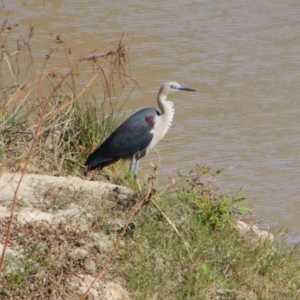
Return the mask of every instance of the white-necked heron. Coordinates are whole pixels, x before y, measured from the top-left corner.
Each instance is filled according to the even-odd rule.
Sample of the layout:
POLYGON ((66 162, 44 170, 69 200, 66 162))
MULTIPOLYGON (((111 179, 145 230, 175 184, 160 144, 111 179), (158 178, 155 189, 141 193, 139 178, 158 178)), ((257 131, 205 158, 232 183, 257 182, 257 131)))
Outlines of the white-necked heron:
POLYGON ((170 127, 174 116, 174 104, 166 99, 170 91, 195 91, 195 89, 184 87, 175 82, 167 82, 160 87, 157 98, 157 102, 160 112, 154 108, 145 108, 140 110, 132 115, 113 132, 111 134, 92 154, 90 154, 85 164, 88 171, 98 168, 101 169, 121 159, 131 159, 129 171, 133 173, 135 177, 137 176, 139 159, 147 155, 147 154, 164 136, 170 127))

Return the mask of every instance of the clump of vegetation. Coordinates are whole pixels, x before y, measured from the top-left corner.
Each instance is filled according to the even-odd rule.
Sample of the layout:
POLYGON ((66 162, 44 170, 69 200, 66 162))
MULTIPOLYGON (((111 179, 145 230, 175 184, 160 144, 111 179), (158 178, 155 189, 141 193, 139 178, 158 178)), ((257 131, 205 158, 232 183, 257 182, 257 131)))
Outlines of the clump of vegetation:
POLYGON ((197 166, 188 174, 179 174, 179 182, 167 193, 157 194, 153 200, 154 205, 150 205, 140 212, 135 220, 139 225, 133 235, 126 238, 127 247, 121 251, 120 261, 116 264, 122 267, 119 273, 126 277, 128 289, 134 291, 135 299, 202 299, 295 299, 299 297, 300 285, 299 262, 300 254, 298 246, 287 245, 283 240, 278 238, 275 242, 271 240, 254 237, 249 234, 242 234, 236 227, 236 220, 244 217, 248 210, 243 203, 245 199, 241 196, 241 192, 233 193, 229 191, 223 193, 212 184, 211 178, 221 176, 220 170, 214 171, 208 166, 197 166))
MULTIPOLYGON (((99 202, 88 194, 49 190, 42 211, 49 214, 76 205, 81 213, 52 224, 37 221, 28 223, 18 222, 13 213, 19 208, 17 188, 9 208, 12 215, 0 220, 0 243, 4 245, 0 263, 0 299, 73 299, 94 298, 79 288, 78 280, 90 276, 97 281, 115 280, 127 288, 133 299, 273 299, 296 299, 300 298, 299 246, 286 244, 279 236, 274 241, 239 232, 235 220, 246 218, 248 213, 242 191, 223 191, 214 184, 214 178, 222 175, 223 169, 216 170, 206 165, 198 165, 187 174, 179 173, 171 179, 171 184, 165 188, 156 186, 157 169, 147 178, 140 178, 136 182, 119 162, 103 171, 111 181, 130 187, 135 192, 129 199, 121 200, 114 196, 104 196, 99 202), (16 252, 5 255, 7 248, 16 252)), ((42 174, 83 176, 83 164, 86 157, 111 131, 120 120, 121 111, 116 101, 130 76, 126 75, 127 51, 121 38, 107 53, 71 58, 67 45, 59 35, 55 39, 56 45, 65 51, 56 52, 55 48, 50 51, 40 71, 26 84, 20 80, 22 72, 34 74, 30 45, 33 31, 30 27, 28 37, 19 40, 17 49, 7 50, 0 61, 1 72, 8 71, 12 78, 5 76, 0 77, 2 96, 0 100, 0 172, 32 172, 42 174), (83 86, 78 86, 75 80, 83 63, 90 63, 91 80, 83 86), (96 79, 102 84, 102 95, 100 100, 94 97, 89 88, 96 79), (52 57, 64 52, 64 63, 59 67, 51 68, 52 57), (20 60, 25 57, 26 65, 20 60)), ((5 20, 0 36, 0 47, 8 49, 10 33, 17 28, 5 20)))
POLYGON ((5 162, 1 165, 2 169, 13 171, 21 170, 25 163, 36 173, 44 172, 57 175, 78 174, 82 173, 84 159, 116 126, 120 119, 120 106, 118 100, 125 85, 135 82, 125 71, 128 64, 127 50, 123 43, 123 35, 118 42, 108 44, 106 53, 97 53, 97 50, 87 55, 77 58, 72 55, 70 48, 63 40, 61 36, 56 36, 53 41, 55 46, 48 53, 38 72, 31 53, 30 42, 33 35, 33 28, 30 27, 28 36, 18 39, 17 47, 13 49, 14 41, 10 41, 11 33, 19 28, 4 20, 0 34, 0 46, 3 50, 0 62, 0 85, 2 94, 0 100, 0 159, 5 162), (83 67, 90 70, 90 78, 88 82, 79 81, 79 74, 83 67), (90 91, 93 84, 97 84, 99 96, 95 97, 90 91), (61 65, 57 66, 57 61, 62 61, 61 65))
POLYGON ((223 169, 213 170, 211 166, 207 165, 198 165, 195 169, 190 171, 187 175, 179 173, 180 183, 176 185, 176 191, 174 198, 183 203, 185 203, 193 210, 193 218, 199 221, 199 226, 207 225, 213 229, 217 229, 219 227, 235 227, 236 225, 234 220, 239 217, 244 218, 249 210, 244 205, 245 198, 242 195, 242 189, 234 196, 227 191, 226 193, 221 192, 213 183, 213 178, 223 172, 223 169))

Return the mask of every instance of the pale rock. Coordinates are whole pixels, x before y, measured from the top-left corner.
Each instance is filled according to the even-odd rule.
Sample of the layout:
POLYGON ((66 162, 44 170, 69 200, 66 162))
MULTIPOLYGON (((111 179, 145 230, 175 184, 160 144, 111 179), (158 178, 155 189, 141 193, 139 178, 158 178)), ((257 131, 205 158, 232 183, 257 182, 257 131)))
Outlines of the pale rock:
POLYGON ((105 182, 90 181, 81 179, 77 177, 59 177, 46 175, 32 174, 24 174, 22 179, 20 173, 13 174, 9 173, 2 173, 0 176, 0 203, 6 205, 10 205, 15 195, 16 190, 19 183, 21 181, 17 196, 18 203, 21 203, 25 205, 36 204, 41 204, 46 201, 48 194, 47 194, 51 188, 55 188, 55 192, 59 192, 61 188, 67 191, 69 196, 73 193, 84 193, 96 199, 101 200, 103 196, 111 193, 113 194, 117 194, 118 199, 126 199, 134 194, 130 189, 117 185, 105 182))
POLYGON ((72 250, 69 254, 70 258, 78 260, 81 260, 87 258, 89 253, 88 250, 87 250, 83 248, 76 248, 72 250))
POLYGON ((263 239, 267 239, 272 242, 274 241, 274 235, 271 233, 267 231, 259 229, 258 226, 254 225, 255 224, 250 224, 240 220, 237 220, 237 226, 240 232, 245 233, 243 232, 252 233, 257 237, 263 239))
MULTIPOLYGON (((130 300, 129 293, 118 284, 114 282, 108 282, 96 281, 89 291, 89 295, 92 299, 111 300, 130 300)), ((71 279, 70 285, 79 290, 83 295, 87 290, 90 285, 91 285, 95 278, 90 275, 79 274, 75 277, 74 275, 71 279)))

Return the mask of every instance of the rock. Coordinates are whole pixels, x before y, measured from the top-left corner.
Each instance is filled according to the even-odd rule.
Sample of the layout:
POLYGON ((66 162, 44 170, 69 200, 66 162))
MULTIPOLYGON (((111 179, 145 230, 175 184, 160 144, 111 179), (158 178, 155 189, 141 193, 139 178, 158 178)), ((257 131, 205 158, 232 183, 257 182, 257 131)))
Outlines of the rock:
POLYGON ((5 218, 9 217, 11 213, 10 214, 10 209, 6 207, 2 206, 0 206, 0 220, 4 218, 5 218))
POLYGON ((272 242, 274 241, 274 235, 271 233, 267 231, 259 229, 258 226, 254 225, 255 224, 250 224, 240 220, 237 220, 237 226, 240 232, 243 233, 253 233, 257 238, 266 239, 267 239, 272 242))
MULTIPOLYGON (((65 250, 68 259, 75 264, 79 264, 86 274, 71 274, 66 279, 70 287, 73 287, 73 293, 84 294, 93 281, 98 271, 97 263, 100 258, 105 257, 113 250, 116 231, 114 235, 107 234, 105 226, 101 232, 92 232, 91 220, 98 218, 104 212, 100 210, 113 211, 113 204, 123 201, 131 203, 133 196, 133 192, 127 188, 109 183, 89 181, 74 177, 57 177, 45 175, 27 174, 22 178, 20 174, 9 174, 5 173, 0 175, 0 220, 2 224, 1 228, 5 228, 11 215, 11 207, 19 181, 20 185, 17 195, 17 204, 14 211, 14 221, 20 228, 25 230, 21 232, 27 242, 30 240, 30 228, 35 228, 35 234, 42 228, 49 228, 44 236, 37 236, 44 239, 39 246, 48 247, 46 242, 48 238, 53 240, 53 256, 57 252, 65 250), (66 236, 69 232, 76 236, 76 243, 71 247, 67 247, 66 236), (36 226, 25 225, 32 222, 45 222, 36 226), (58 236, 57 232, 63 233, 58 236), (58 230, 63 227, 63 231, 58 230)), ((117 282, 107 282, 97 281, 89 291, 89 299, 118 300, 130 300, 128 292, 117 282)), ((11 238, 9 245, 6 250, 7 258, 11 260, 6 271, 10 272, 19 267, 17 258, 26 258, 27 251, 23 251, 22 237, 16 229, 11 238)), ((3 231, 0 237, 3 241, 5 231, 3 231)), ((4 245, 0 244, 0 255, 4 245)), ((36 240, 32 239, 31 243, 36 244, 36 240)))
POLYGON ((43 212, 39 210, 28 208, 22 208, 22 210, 16 212, 15 215, 16 216, 19 223, 24 224, 29 222, 38 221, 45 221, 51 223, 53 219, 53 214, 43 212))
MULTIPOLYGON (((11 249, 7 247, 6 250, 6 254, 14 257, 18 257, 19 258, 23 256, 17 251, 11 249)), ((0 254, 2 254, 4 245, 2 244, 0 244, 0 254)))
POLYGON ((106 195, 110 194, 115 195, 117 199, 132 199, 133 192, 128 188, 109 183, 84 180, 77 177, 58 177, 46 175, 30 174, 25 174, 21 180, 21 174, 17 173, 16 174, 4 173, 0 175, 0 189, 1 193, 0 198, 0 203, 5 206, 10 205, 13 199, 18 184, 20 180, 21 182, 17 197, 18 203, 27 206, 37 205, 42 206, 43 204, 55 206, 55 202, 58 197, 62 195, 65 197, 69 197, 75 194, 82 193, 82 197, 92 197, 101 200, 106 195))
POLYGON ((114 246, 114 244, 111 237, 109 235, 102 233, 91 233, 91 237, 94 242, 93 245, 97 248, 99 252, 104 253, 109 253, 113 250, 114 246))
MULTIPOLYGON (((85 214, 86 217, 89 217, 91 215, 86 213, 86 209, 85 209, 77 204, 71 203, 69 208, 65 210, 57 210, 53 216, 53 223, 56 224, 60 224, 64 222, 68 219, 78 219, 83 214, 85 214)), ((85 224, 83 219, 82 218, 82 222, 80 225, 81 228, 77 228, 80 229, 82 232, 85 228, 86 230, 86 224, 85 224)))
POLYGON ((95 261, 91 259, 87 258, 85 261, 84 266, 85 264, 85 269, 91 274, 95 274, 97 270, 97 267, 95 261))
MULTIPOLYGON (((124 289, 118 284, 114 282, 107 282, 97 281, 89 291, 89 295, 92 299, 111 300, 130 300, 128 292, 124 289)), ((74 288, 80 291, 81 294, 84 294, 95 278, 90 275, 78 274, 77 276, 73 276, 70 280, 70 285, 74 288)))
POLYGON ((129 300, 129 297, 127 292, 118 284, 114 282, 109 282, 105 284, 104 298, 102 299, 109 300, 129 300))
POLYGON ((69 257, 76 260, 82 260, 88 257, 89 253, 88 250, 87 250, 83 248, 75 248, 77 249, 73 249, 69 254, 69 257))

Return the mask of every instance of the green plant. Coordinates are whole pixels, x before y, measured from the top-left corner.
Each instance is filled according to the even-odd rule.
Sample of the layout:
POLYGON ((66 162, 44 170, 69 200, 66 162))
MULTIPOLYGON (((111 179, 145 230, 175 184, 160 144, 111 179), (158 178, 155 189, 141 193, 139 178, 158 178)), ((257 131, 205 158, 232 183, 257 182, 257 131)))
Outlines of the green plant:
POLYGON ((12 285, 12 289, 17 289, 28 277, 33 276, 38 272, 38 263, 33 260, 21 260, 19 263, 19 267, 11 272, 8 276, 9 276, 8 280, 12 285))
POLYGON ((223 173, 219 170, 213 171, 211 167, 198 165, 186 175, 180 174, 178 179, 172 178, 172 186, 165 191, 155 195, 152 203, 138 214, 135 221, 138 225, 133 235, 126 237, 126 248, 121 250, 120 261, 115 266, 126 279, 128 288, 134 295, 136 299, 195 299, 254 299, 265 299, 274 300, 294 298, 298 297, 300 275, 298 271, 300 254, 299 247, 284 248, 285 243, 281 240, 274 242, 264 239, 254 239, 249 235, 240 233, 236 228, 235 219, 249 211, 243 205, 244 199, 239 192, 221 192, 220 188, 216 187, 213 178, 223 173))
POLYGON ((3 159, 4 153, 4 148, 0 148, 0 163, 3 159))
POLYGON ((217 176, 221 175, 224 171, 224 169, 219 169, 215 171, 209 166, 198 165, 186 175, 179 172, 178 175, 180 179, 180 183, 175 185, 176 193, 176 197, 182 201, 186 202, 192 209, 193 215, 198 221, 200 225, 209 225, 212 229, 216 229, 220 227, 235 226, 235 219, 238 217, 245 217, 249 210, 243 204, 246 199, 242 196, 243 192, 242 190, 232 194, 230 191, 222 192, 213 183, 213 179, 217 176))

